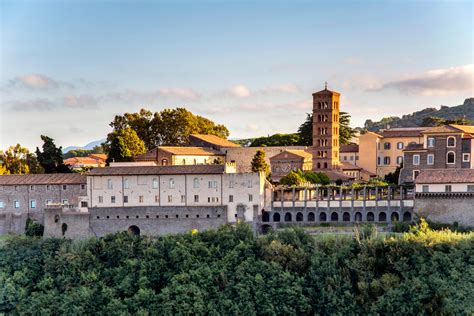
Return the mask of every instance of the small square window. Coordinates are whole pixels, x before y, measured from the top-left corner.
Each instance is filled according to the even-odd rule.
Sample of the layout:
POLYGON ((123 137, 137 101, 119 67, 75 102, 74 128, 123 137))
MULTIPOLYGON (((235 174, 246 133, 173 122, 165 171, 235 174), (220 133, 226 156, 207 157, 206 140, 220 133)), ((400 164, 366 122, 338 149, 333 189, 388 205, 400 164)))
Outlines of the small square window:
POLYGON ((413 165, 419 165, 420 163, 420 155, 416 154, 418 155, 413 155, 413 165))
POLYGON ((111 203, 114 204, 115 204, 116 200, 116 197, 115 196, 111 196, 111 203))
POLYGON ((452 186, 450 185, 445 185, 445 192, 452 192, 452 186))
POLYGON ((123 196, 123 201, 124 203, 128 203, 128 196, 123 196))
POLYGON ((232 204, 233 200, 233 195, 229 195, 229 202, 231 202, 232 204))
POLYGON ((429 185, 423 185, 422 188, 422 192, 427 193, 425 192, 429 192, 429 185))
POLYGON ((159 195, 155 195, 155 203, 159 203, 159 195))
POLYGON ((35 186, 34 185, 30 185, 30 191, 34 191, 35 190, 35 186))
POLYGON ((171 203, 172 201, 172 195, 168 195, 168 202, 171 203))
POLYGON ((36 200, 30 200, 30 207, 33 209, 37 208, 36 207, 36 200))
POLYGON ((199 195, 194 195, 194 202, 197 203, 199 202, 199 195))
POLYGON ((140 195, 139 198, 139 203, 144 203, 144 196, 140 195))
POLYGON ((62 189, 65 190, 67 190, 67 185, 62 185, 62 189))
POLYGON ((52 200, 51 199, 47 199, 49 200, 46 200, 46 206, 48 206, 52 204, 52 200))
POLYGON ((103 196, 98 196, 98 201, 99 203, 103 203, 103 196))
POLYGON ((46 190, 50 190, 51 188, 51 186, 50 185, 46 185, 46 190))
POLYGON ((15 202, 14 200, 14 208, 19 208, 20 206, 20 202, 16 200, 15 202))
POLYGON ((85 190, 86 186, 85 184, 81 184, 81 190, 85 190))
POLYGON ((254 201, 253 200, 253 195, 251 194, 248 195, 249 201, 250 202, 254 201))
POLYGON ((470 154, 468 153, 463 153, 462 156, 462 161, 465 162, 469 162, 470 160, 470 154))
POLYGON ((2 201, 0 201, 0 208, 2 208, 2 210, 5 206, 4 202, 2 201))
POLYGON ((474 185, 467 185, 467 192, 474 192, 474 185))
POLYGON ((63 205, 68 205, 69 203, 68 204, 68 199, 63 199, 62 202, 63 205))

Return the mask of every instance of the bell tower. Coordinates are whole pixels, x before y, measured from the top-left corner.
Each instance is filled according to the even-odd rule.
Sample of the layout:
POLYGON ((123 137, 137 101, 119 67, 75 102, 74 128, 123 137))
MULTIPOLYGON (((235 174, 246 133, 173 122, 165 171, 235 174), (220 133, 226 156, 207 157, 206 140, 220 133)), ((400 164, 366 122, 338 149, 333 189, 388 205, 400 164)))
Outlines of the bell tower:
POLYGON ((313 129, 312 134, 312 146, 310 150, 313 156, 313 171, 319 171, 323 170, 336 169, 339 164, 339 109, 340 93, 328 90, 326 81, 324 90, 312 94, 313 98, 313 114, 312 125, 313 129))

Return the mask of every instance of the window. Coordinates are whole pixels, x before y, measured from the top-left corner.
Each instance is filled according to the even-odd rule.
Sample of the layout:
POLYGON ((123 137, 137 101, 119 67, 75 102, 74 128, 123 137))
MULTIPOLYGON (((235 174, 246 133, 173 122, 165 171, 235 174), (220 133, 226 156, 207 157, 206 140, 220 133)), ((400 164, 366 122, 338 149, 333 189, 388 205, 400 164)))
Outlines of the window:
POLYGON ((81 184, 81 190, 85 190, 85 184, 81 184))
POLYGON ((124 180, 123 186, 124 184, 124 189, 129 189, 129 181, 126 177, 124 180))
POLYGON ((111 179, 108 179, 107 182, 107 188, 109 189, 113 189, 113 184, 111 179))
POLYGON ((67 185, 62 185, 62 189, 65 190, 67 190, 67 185))
POLYGON ((447 153, 446 159, 446 163, 449 164, 455 164, 455 153, 452 151, 451 151, 447 153))
POLYGON ((168 162, 167 159, 162 159, 162 165, 165 166, 169 163, 168 162))
POLYGON ((354 159, 354 157, 352 156, 350 156, 350 160, 353 161, 354 159))
POLYGON ((470 160, 470 154, 468 153, 463 153, 462 157, 462 161, 465 162, 469 162, 470 160))
POLYGON ((253 200, 253 195, 251 194, 248 195, 249 201, 250 202, 254 201, 253 200))
POLYGON ((87 201, 81 201, 81 207, 84 208, 88 206, 87 203, 87 201))
POLYGON ((49 190, 50 190, 51 186, 50 188, 50 185, 46 185, 46 189, 49 190))
POLYGON ((381 157, 377 157, 377 165, 381 165, 381 157))
POLYGON ((447 139, 447 147, 455 147, 456 145, 456 138, 453 136, 449 136, 447 139))
POLYGON ((30 185, 30 191, 34 191, 35 190, 35 186, 34 185, 30 185))
POLYGON ((217 181, 209 181, 208 183, 208 187, 211 188, 217 188, 217 181))
POLYGON ((182 165, 186 165, 186 160, 184 159, 182 159, 182 165))
POLYGON ((386 165, 390 165, 390 157, 384 157, 384 164, 386 165))
POLYGON ((36 208, 36 200, 30 200, 30 206, 32 209, 36 208))
POLYGON ((231 202, 232 204, 233 200, 233 195, 229 195, 229 202, 231 202))
POLYGON ((474 185, 467 185, 467 192, 474 192, 474 185))
POLYGON ((445 185, 445 192, 452 192, 452 186, 450 185, 445 185))
POLYGON ((103 196, 98 196, 98 201, 99 203, 103 203, 103 196))
POLYGON ((115 204, 116 200, 116 197, 115 196, 111 196, 111 203, 114 204, 115 204))
POLYGON ((413 165, 419 165, 420 163, 420 155, 413 155, 413 165))
POLYGON ((175 182, 173 178, 169 179, 169 187, 170 189, 174 189, 175 187, 175 182))
POLYGON ((343 156, 343 160, 346 161, 347 161, 347 156, 343 156))
POLYGON ((68 205, 69 203, 68 204, 68 199, 63 199, 62 202, 63 205, 68 205))
POLYGON ((229 188, 234 188, 235 183, 233 183, 235 182, 231 180, 230 182, 229 180, 229 188))
POLYGON ((14 204, 14 208, 16 208, 16 209, 20 208, 20 202, 17 200, 15 200, 13 204, 14 204))
POLYGON ((0 208, 4 208, 5 206, 4 207, 4 202, 2 201, 0 201, 0 208))
POLYGON ((427 157, 427 164, 429 165, 433 165, 434 163, 434 154, 428 154, 427 157))
POLYGON ((159 195, 155 195, 155 203, 159 203, 159 195))
POLYGON ((248 180, 248 188, 252 188, 253 184, 251 180, 248 180))
POLYGON ((168 202, 171 203, 172 201, 172 195, 168 195, 168 202))
POLYGON ((404 143, 402 142, 398 142, 397 145, 397 149, 401 150, 402 149, 404 148, 404 143))
POLYGON ((384 145, 384 150, 389 150, 391 148, 391 144, 389 142, 385 142, 384 145))
POLYGON ((429 192, 429 185, 423 185, 422 188, 422 192, 426 193, 429 192))
POLYGON ((194 202, 197 203, 199 202, 199 195, 194 195, 194 202))
POLYGON ((403 163, 403 156, 398 156, 396 162, 397 160, 397 164, 400 165, 403 163))
POLYGON ((199 180, 198 178, 194 178, 193 181, 193 187, 195 188, 199 188, 200 184, 199 185, 199 180))
POLYGON ((185 203, 185 195, 181 195, 181 203, 185 203))
POLYGON ((144 196, 140 195, 139 198, 139 203, 144 203, 144 196))
POLYGON ((158 180, 157 178, 153 178, 152 183, 152 187, 153 189, 157 189, 158 187, 158 180))
POLYGON ((123 196, 123 201, 124 203, 128 203, 128 196, 123 196))
POLYGON ((46 206, 48 206, 52 204, 52 200, 51 199, 47 199, 49 200, 46 200, 46 206))
POLYGON ((431 147, 429 148, 435 147, 435 138, 433 137, 428 137, 427 140, 427 147, 431 147))
POLYGON ((413 180, 415 180, 418 176, 420 172, 419 170, 413 170, 413 180))

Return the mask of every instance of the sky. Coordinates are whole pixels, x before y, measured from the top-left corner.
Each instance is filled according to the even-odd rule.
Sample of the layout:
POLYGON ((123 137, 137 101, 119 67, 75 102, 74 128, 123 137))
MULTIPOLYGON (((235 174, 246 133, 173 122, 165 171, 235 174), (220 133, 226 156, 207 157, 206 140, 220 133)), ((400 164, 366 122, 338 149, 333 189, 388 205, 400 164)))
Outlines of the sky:
POLYGON ((82 146, 89 142, 105 138, 114 115, 146 109, 160 111, 166 108, 184 107, 196 114, 202 115, 229 128, 231 139, 264 136, 269 134, 295 132, 312 108, 312 93, 323 89, 327 80, 329 89, 341 92, 341 110, 351 113, 351 126, 363 126, 366 119, 378 120, 386 116, 398 116, 428 107, 451 106, 462 104, 466 98, 474 96, 473 1, 155 1, 12 1, 0 0, 0 150, 17 143, 32 149, 41 145, 40 134, 51 136, 59 146, 82 146))

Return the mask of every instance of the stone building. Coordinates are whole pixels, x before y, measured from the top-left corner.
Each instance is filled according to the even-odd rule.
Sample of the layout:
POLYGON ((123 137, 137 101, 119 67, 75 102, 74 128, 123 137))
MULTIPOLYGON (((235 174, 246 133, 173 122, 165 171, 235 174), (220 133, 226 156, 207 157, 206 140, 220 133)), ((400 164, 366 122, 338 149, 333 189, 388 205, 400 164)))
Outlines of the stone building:
POLYGON ((272 181, 279 182, 281 178, 288 174, 289 172, 298 170, 308 171, 312 171, 312 155, 304 150, 292 150, 288 149, 270 158, 271 171, 272 177, 272 181))
POLYGON ((189 136, 189 146, 204 147, 213 149, 219 152, 223 148, 237 148, 241 146, 226 139, 213 135, 194 134, 189 136))
POLYGON ((211 148, 203 147, 168 146, 160 146, 152 150, 151 150, 144 154, 134 157, 134 161, 140 162, 147 161, 154 161, 158 165, 162 166, 171 165, 192 165, 207 164, 224 163, 224 154, 211 148))
POLYGON ((68 207, 81 205, 87 207, 86 202, 87 191, 86 188, 86 176, 76 173, 71 173, 67 174, 38 174, 16 175, 0 175, 0 234, 5 234, 10 232, 17 233, 23 233, 25 228, 26 219, 31 218, 43 224, 44 210, 48 207, 55 206, 68 207))
POLYGON ((421 132, 423 140, 422 144, 409 144, 404 150, 404 163, 400 173, 399 183, 404 184, 413 184, 415 179, 422 170, 431 169, 445 169, 474 168, 472 157, 474 153, 474 126, 452 125, 444 125, 446 126, 432 127, 421 132))
POLYGON ((340 163, 347 163, 356 166, 360 165, 359 164, 359 145, 354 143, 350 143, 352 144, 341 145, 340 148, 340 163))

